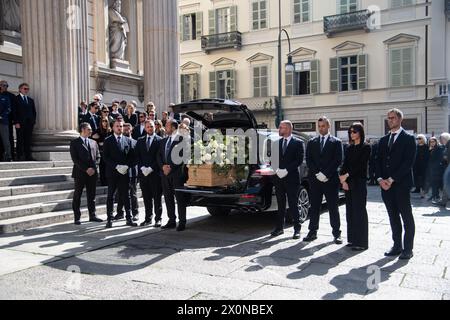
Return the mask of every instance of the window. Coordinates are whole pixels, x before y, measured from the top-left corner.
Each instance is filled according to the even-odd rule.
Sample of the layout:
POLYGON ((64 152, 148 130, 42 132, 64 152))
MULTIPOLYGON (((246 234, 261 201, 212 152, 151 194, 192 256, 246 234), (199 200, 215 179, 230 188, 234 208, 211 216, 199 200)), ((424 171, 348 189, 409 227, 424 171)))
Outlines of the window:
POLYGON ((299 123, 295 123, 293 124, 294 130, 300 132, 304 133, 308 135, 315 135, 317 130, 316 129, 316 122, 301 122, 299 123))
MULTIPOLYGON (((416 118, 406 118, 402 120, 402 128, 408 132, 409 133, 413 134, 417 134, 418 132, 418 119, 416 118)), ((390 130, 388 124, 387 120, 384 121, 385 129, 385 134, 388 134, 390 130)))
POLYGON ((413 1, 415 0, 391 0, 391 7, 393 8, 397 8, 405 6, 413 5, 413 1))
POLYGON ((340 58, 340 91, 347 91, 358 90, 358 69, 357 56, 343 57, 340 58))
POLYGON ((414 50, 411 46, 407 48, 394 48, 390 49, 390 83, 392 88, 393 87, 410 86, 414 84, 414 50))
POLYGON ((199 74, 195 73, 196 74, 191 74, 181 75, 181 100, 182 102, 186 102, 194 100, 197 100, 199 97, 199 74))
POLYGON ((358 0, 338 0, 339 12, 341 14, 343 14, 353 12, 358 10, 358 0))
POLYGON ((181 41, 196 40, 201 38, 203 31, 203 23, 202 12, 196 12, 198 13, 185 14, 180 17, 180 29, 181 41))
POLYGON ((265 0, 254 0, 252 3, 252 29, 254 30, 258 30, 267 28, 267 1, 265 0))
POLYGON ((210 72, 210 98, 233 99, 235 95, 235 70, 224 70, 222 71, 210 72))
POLYGON ((303 95, 310 94, 311 90, 310 89, 310 73, 311 65, 310 61, 305 61, 307 62, 303 62, 297 63, 295 64, 294 79, 294 95, 303 95))
POLYGON ((258 66, 253 68, 253 96, 256 97, 267 97, 268 95, 268 67, 266 66, 258 66))
POLYGON ((219 34, 223 33, 227 33, 237 31, 237 6, 233 6, 229 7, 209 10, 209 35, 219 34))
POLYGON ((310 20, 310 0, 294 0, 294 23, 300 23, 309 22, 310 20))

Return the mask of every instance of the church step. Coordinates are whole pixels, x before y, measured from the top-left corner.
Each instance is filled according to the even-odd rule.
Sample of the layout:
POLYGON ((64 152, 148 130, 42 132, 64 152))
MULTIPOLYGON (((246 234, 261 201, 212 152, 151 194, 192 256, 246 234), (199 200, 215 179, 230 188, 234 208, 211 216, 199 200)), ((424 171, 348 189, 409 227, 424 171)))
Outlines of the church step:
POLYGON ((25 169, 37 169, 52 168, 65 167, 69 167, 73 166, 73 162, 71 161, 48 161, 40 162, 42 161, 38 161, 34 162, 1 162, 0 165, 0 170, 4 170, 25 169))
MULTIPOLYGON (((4 197, 0 197, 0 208, 6 208, 15 206, 31 204, 36 203, 41 203, 52 202, 60 200, 71 199, 73 198, 74 190, 64 190, 62 191, 57 191, 37 193, 4 197)), ((97 187, 97 195, 101 195, 107 192, 107 187, 97 187)))
MULTIPOLYGON (((24 231, 25 230, 38 227, 51 225, 59 223, 68 222, 72 222, 74 218, 72 210, 65 210, 63 211, 51 212, 35 215, 23 217, 9 219, 0 221, 0 234, 5 234, 24 231)), ((106 205, 97 205, 96 209, 96 213, 101 219, 106 219, 106 205)), ((87 208, 82 208, 82 222, 88 220, 88 212, 87 208)), ((139 206, 143 208, 143 200, 139 198, 139 206)))
POLYGON ((0 187, 0 197, 14 196, 28 194, 44 192, 58 191, 65 190, 73 189, 74 185, 73 181, 66 181, 68 182, 62 181, 64 182, 56 182, 41 184, 32 184, 20 186, 12 186, 0 187))
POLYGON ((63 182, 72 181, 71 174, 50 174, 48 175, 38 175, 34 176, 32 175, 20 177, 10 177, 6 178, 0 175, 0 187, 15 186, 24 186, 34 184, 38 184, 58 182, 63 182))
POLYGON ((17 170, 19 169, 0 170, 0 177, 3 178, 8 178, 23 177, 37 175, 47 175, 64 174, 68 174, 72 172, 72 167, 58 167, 54 168, 50 168, 24 169, 17 170))
MULTIPOLYGON (((11 219, 30 216, 37 215, 45 213, 56 212, 64 210, 72 210, 72 199, 66 199, 62 200, 44 203, 36 203, 28 205, 22 205, 5 208, 0 209, 0 223, 2 223, 2 220, 11 219)), ((96 198, 96 206, 98 207, 106 204, 107 196, 105 190, 105 194, 98 194, 96 198)), ((87 202, 86 198, 84 194, 81 200, 81 207, 87 207, 87 202)), ((138 197, 141 197, 141 192, 139 189, 138 193, 138 197)))

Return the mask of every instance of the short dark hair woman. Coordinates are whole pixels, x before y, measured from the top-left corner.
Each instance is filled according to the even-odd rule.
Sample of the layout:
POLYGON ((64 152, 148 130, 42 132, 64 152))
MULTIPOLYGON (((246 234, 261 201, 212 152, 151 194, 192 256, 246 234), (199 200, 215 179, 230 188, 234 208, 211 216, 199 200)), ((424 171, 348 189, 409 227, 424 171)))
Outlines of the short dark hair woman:
POLYGON ((346 194, 346 213, 347 223, 348 247, 351 247, 353 251, 362 251, 368 249, 368 216, 366 207, 367 201, 367 173, 368 163, 371 152, 371 147, 365 141, 364 126, 360 123, 354 123, 348 130, 350 144, 345 153, 344 163, 340 173, 340 180, 343 188, 346 194))

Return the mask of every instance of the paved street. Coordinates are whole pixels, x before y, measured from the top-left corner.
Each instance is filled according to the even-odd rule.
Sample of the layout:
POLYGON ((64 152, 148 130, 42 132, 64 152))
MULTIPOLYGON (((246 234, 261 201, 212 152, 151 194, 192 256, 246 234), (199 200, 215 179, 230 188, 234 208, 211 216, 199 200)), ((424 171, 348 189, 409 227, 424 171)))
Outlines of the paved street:
MULTIPOLYGON (((332 243, 331 230, 326 212, 322 217, 318 240, 310 244, 292 240, 292 229, 275 240, 267 236, 272 229, 273 214, 236 214, 224 219, 212 219, 203 208, 192 208, 188 210, 190 216, 189 229, 184 233, 147 229, 129 229, 119 222, 113 230, 105 230, 103 224, 85 224, 80 227, 64 224, 28 231, 23 233, 0 237, 0 299, 295 299, 450 299, 450 212, 433 206, 425 200, 414 198, 414 214, 416 221, 416 237, 415 256, 409 263, 383 257, 383 252, 391 246, 389 221, 378 190, 372 187, 369 192, 370 250, 356 254, 344 246, 337 246, 332 243)), ((345 235, 345 208, 341 206, 341 216, 345 235)), ((307 227, 303 226, 302 236, 306 235, 307 227)))

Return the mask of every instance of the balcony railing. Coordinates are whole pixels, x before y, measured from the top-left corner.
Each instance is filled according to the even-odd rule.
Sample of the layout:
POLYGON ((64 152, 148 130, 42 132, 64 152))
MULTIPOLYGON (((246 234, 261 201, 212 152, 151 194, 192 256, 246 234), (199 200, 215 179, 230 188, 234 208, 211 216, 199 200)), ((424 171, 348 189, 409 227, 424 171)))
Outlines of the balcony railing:
POLYGON ((368 21, 371 15, 371 13, 367 10, 363 10, 359 11, 353 12, 348 13, 324 17, 324 31, 327 35, 329 37, 336 33, 357 30, 364 30, 368 31, 369 29, 368 21))
POLYGON ((233 32, 223 33, 210 35, 202 36, 201 40, 202 50, 209 54, 209 51, 228 48, 234 48, 240 50, 242 46, 242 35, 238 30, 233 32))

